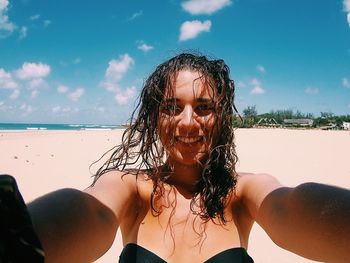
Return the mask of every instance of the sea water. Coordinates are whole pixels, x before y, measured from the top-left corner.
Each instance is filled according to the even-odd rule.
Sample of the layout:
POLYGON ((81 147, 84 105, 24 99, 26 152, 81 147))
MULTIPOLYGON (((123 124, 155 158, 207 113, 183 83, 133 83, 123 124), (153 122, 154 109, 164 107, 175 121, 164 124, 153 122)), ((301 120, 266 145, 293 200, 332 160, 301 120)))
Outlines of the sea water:
POLYGON ((121 129, 125 128, 124 126, 120 125, 111 125, 89 124, 45 124, 39 123, 41 124, 31 123, 0 123, 0 130, 12 130, 16 131, 19 130, 104 130, 121 129))

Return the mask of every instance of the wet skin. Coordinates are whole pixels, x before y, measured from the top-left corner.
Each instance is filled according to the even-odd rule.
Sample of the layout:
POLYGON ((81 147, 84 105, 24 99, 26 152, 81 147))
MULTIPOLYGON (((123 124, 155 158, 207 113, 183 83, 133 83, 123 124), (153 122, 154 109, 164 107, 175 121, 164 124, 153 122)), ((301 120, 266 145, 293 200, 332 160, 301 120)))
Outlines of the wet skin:
POLYGON ((206 157, 214 139, 213 133, 215 121, 215 112, 214 110, 215 96, 213 89, 204 84, 204 80, 200 78, 200 73, 187 70, 178 71, 174 87, 169 87, 166 93, 163 104, 160 108, 159 125, 160 137, 161 141, 167 152, 169 157, 168 161, 175 165, 185 165, 189 166, 194 165, 206 157))

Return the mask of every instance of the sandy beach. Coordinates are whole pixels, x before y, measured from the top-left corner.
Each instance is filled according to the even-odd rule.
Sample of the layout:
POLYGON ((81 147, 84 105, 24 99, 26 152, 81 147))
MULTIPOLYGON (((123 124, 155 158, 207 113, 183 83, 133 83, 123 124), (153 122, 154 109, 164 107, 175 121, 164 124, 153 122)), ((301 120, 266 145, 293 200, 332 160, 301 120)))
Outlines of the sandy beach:
MULTIPOLYGON (((7 173, 13 175, 16 179, 25 201, 29 202, 37 197, 60 188, 70 188, 85 189, 92 181, 92 173, 100 166, 96 165, 89 167, 92 163, 97 160, 108 150, 120 142, 122 130, 112 130, 108 131, 30 131, 16 132, 0 131, 0 173, 7 173)), ((274 175, 284 184, 288 186, 294 186, 300 183, 313 181, 350 188, 350 131, 342 131, 300 130, 274 129, 237 129, 236 134, 236 143, 239 160, 237 171, 248 172, 262 172, 274 175)), ((314 262, 295 255, 276 246, 256 223, 252 231, 248 251, 256 263, 287 262, 285 263, 314 262)), ((119 232, 113 246, 105 255, 96 262, 107 263, 117 262, 122 245, 119 232)))

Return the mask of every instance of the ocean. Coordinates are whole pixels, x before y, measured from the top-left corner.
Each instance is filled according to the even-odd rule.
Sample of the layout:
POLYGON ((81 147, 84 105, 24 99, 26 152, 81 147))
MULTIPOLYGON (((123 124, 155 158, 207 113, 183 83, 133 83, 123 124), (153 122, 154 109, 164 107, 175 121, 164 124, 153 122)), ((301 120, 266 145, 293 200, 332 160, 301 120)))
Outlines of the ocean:
POLYGON ((23 123, 0 123, 0 130, 14 131, 33 130, 105 130, 120 129, 124 129, 125 127, 126 126, 118 125, 111 125, 89 124, 45 124, 23 123))

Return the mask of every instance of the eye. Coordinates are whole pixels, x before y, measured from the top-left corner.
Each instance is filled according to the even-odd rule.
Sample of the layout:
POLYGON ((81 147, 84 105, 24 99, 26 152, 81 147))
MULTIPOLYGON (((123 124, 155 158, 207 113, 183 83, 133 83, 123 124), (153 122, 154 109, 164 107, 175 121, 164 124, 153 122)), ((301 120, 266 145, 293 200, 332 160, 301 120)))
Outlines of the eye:
POLYGON ((209 104, 202 104, 198 105, 195 109, 195 113, 196 111, 197 115, 202 116, 208 115, 213 112, 214 108, 213 105, 209 104))
POLYGON ((181 107, 180 109, 179 105, 171 103, 167 103, 169 104, 162 105, 161 108, 161 112, 168 115, 177 115, 181 113, 181 107))

